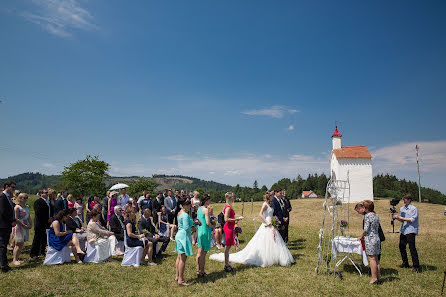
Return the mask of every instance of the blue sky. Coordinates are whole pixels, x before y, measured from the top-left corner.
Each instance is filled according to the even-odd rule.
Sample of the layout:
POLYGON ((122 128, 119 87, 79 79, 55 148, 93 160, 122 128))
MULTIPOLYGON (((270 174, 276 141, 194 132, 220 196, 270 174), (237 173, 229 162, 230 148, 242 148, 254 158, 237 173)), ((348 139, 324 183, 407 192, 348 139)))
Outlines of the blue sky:
POLYGON ((416 176, 415 143, 420 146, 422 184, 446 192, 446 136, 444 118, 446 87, 446 1, 157 1, 7 0, 0 3, 0 93, 3 134, 0 144, 0 178, 31 170, 54 175, 69 163, 84 158, 86 154, 98 155, 112 165, 110 175, 150 175, 157 173, 189 175, 231 184, 251 185, 255 179, 268 186, 281 178, 330 171, 328 158, 335 121, 343 135, 342 145, 366 145, 372 153, 374 174, 386 172, 414 180, 416 176))

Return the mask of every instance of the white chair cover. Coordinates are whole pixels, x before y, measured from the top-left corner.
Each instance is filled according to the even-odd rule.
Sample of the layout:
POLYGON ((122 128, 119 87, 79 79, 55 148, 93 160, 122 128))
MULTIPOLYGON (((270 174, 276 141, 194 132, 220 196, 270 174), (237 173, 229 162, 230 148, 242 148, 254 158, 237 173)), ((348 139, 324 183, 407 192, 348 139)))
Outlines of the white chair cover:
MULTIPOLYGON (((121 252, 124 253, 125 249, 125 246, 124 241, 118 241, 118 243, 116 245, 117 249, 121 252)), ((116 256, 116 251, 114 248, 112 251, 112 256, 116 256)))
POLYGON ((139 267, 140 265, 141 258, 143 253, 144 248, 139 246, 137 247, 128 247, 127 242, 127 236, 125 231, 124 233, 124 241, 125 249, 124 256, 122 261, 121 266, 130 266, 139 267))
MULTIPOLYGON (((66 246, 60 251, 58 251, 52 247, 48 244, 48 248, 47 251, 43 265, 53 265, 62 264, 66 262, 71 262, 71 258, 70 255, 71 251, 71 247, 67 246, 66 246)), ((47 240, 48 238, 48 234, 49 230, 47 228, 47 240)))

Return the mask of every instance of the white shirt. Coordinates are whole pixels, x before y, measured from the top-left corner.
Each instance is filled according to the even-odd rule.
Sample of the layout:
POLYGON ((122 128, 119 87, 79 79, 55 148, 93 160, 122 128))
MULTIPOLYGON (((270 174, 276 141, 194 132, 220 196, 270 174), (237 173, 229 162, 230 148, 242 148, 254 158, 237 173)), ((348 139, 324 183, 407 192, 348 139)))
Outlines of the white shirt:
POLYGON ((122 206, 120 207, 122 207, 127 204, 128 200, 129 202, 130 197, 126 194, 124 197, 124 195, 120 195, 118 198, 118 204, 122 206))

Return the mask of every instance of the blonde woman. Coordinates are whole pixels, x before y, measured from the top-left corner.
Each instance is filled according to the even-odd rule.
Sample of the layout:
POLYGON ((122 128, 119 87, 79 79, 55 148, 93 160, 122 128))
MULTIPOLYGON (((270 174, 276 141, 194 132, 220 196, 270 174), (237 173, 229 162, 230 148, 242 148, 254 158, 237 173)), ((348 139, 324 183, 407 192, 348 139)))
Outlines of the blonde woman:
POLYGON ((74 200, 73 196, 74 195, 70 194, 67 196, 68 208, 74 208, 75 203, 74 200))
POLYGON ((13 252, 13 265, 19 265, 23 263, 19 259, 20 254, 25 242, 29 240, 29 231, 32 227, 32 221, 30 218, 30 214, 29 207, 26 203, 28 199, 28 195, 24 193, 20 193, 16 199, 16 207, 15 205, 14 210, 16 221, 16 225, 13 229, 14 239, 15 244, 13 252))

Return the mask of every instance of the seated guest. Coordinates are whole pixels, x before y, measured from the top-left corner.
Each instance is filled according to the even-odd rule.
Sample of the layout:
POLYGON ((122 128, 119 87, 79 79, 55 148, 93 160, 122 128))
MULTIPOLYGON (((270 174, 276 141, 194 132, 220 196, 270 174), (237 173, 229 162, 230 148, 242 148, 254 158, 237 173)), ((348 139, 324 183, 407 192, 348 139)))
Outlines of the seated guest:
MULTIPOLYGON (((87 231, 88 233, 87 238, 89 245, 94 245, 97 251, 98 255, 98 261, 110 260, 112 255, 111 251, 116 248, 116 238, 113 232, 109 231, 99 224, 99 217, 101 216, 101 212, 95 209, 93 209, 90 214, 91 218, 87 226, 87 231)), ((117 255, 123 255, 121 253, 117 251, 117 255)))
POLYGON ((162 242, 162 246, 161 247, 156 255, 157 256, 161 255, 161 253, 165 251, 168 245, 170 240, 169 237, 163 236, 161 236, 156 233, 156 229, 154 225, 153 224, 151 216, 151 212, 149 208, 145 208, 147 209, 144 209, 143 214, 138 222, 138 227, 139 233, 143 234, 145 230, 147 232, 146 237, 155 247, 158 242, 162 242))
POLYGON ((132 207, 128 207, 125 212, 124 216, 125 220, 125 228, 127 244, 128 247, 137 247, 139 246, 145 248, 142 254, 141 263, 144 265, 157 265, 152 261, 153 248, 153 244, 145 238, 144 234, 136 234, 136 228, 135 224, 136 216, 136 211, 132 207), (146 254, 148 257, 148 263, 144 262, 146 254))
POLYGON ((92 201, 93 203, 94 197, 95 196, 91 196, 88 198, 86 212, 86 217, 85 222, 88 224, 90 220, 90 212, 92 211, 93 207, 91 205, 92 201))
POLYGON ((176 229, 176 225, 172 224, 169 224, 168 220, 169 218, 169 213, 167 209, 164 205, 161 205, 161 210, 158 214, 159 234, 165 236, 170 236, 170 240, 174 240, 173 236, 176 229))
POLYGON ((107 223, 105 219, 104 218, 102 210, 102 205, 100 204, 96 204, 95 206, 94 204, 93 210, 99 211, 100 213, 98 221, 101 226, 106 227, 107 225, 107 223))
POLYGON ((23 247, 25 242, 29 240, 29 230, 32 226, 32 221, 30 217, 29 207, 26 203, 28 199, 28 195, 24 193, 20 193, 15 199, 16 204, 14 208, 15 215, 16 221, 16 225, 13 229, 14 241, 15 244, 13 252, 13 264, 18 265, 22 264, 22 261, 19 261, 19 256, 23 247))
POLYGON ((71 230, 64 231, 64 224, 68 216, 68 209, 66 209, 58 212, 50 226, 48 234, 48 244, 52 247, 58 251, 60 251, 66 246, 71 246, 72 252, 74 256, 77 263, 82 263, 82 262, 79 256, 80 254, 82 258, 86 255, 80 248, 79 241, 75 233, 74 235, 71 230))
POLYGON ((87 239, 87 234, 86 230, 82 227, 82 223, 81 219, 77 216, 77 212, 76 208, 69 208, 68 211, 68 216, 66 222, 65 222, 67 230, 71 230, 72 232, 77 234, 79 241, 80 246, 85 250, 85 243, 87 239))
POLYGON ((119 204, 114 207, 114 213, 111 217, 109 223, 109 227, 112 232, 114 232, 115 236, 118 241, 124 241, 124 227, 125 229, 124 223, 124 219, 122 215, 122 208, 119 204))

